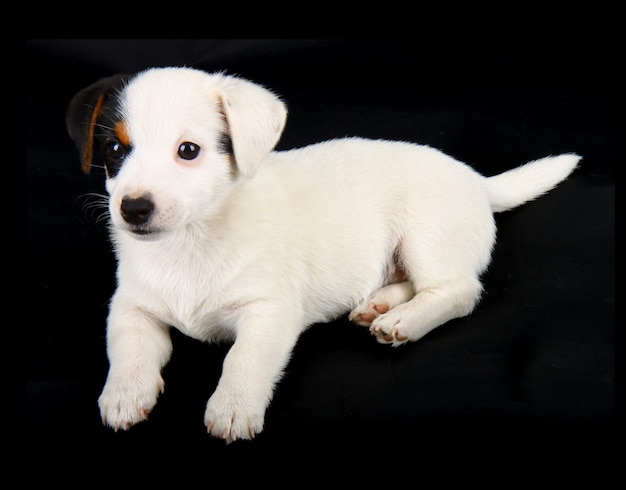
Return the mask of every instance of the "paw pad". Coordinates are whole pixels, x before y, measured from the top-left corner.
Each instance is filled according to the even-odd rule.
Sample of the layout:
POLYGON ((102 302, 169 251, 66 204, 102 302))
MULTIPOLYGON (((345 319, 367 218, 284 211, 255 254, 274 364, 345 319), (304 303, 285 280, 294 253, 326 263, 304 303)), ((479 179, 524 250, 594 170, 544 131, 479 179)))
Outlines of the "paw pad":
POLYGON ((388 304, 380 304, 370 303, 365 311, 353 311, 349 318, 351 321, 360 326, 364 326, 369 327, 374 320, 380 315, 388 312, 390 308, 388 304))
POLYGON ((409 337, 400 333, 396 327, 393 327, 390 332, 385 330, 379 326, 371 326, 370 329, 371 334, 375 336, 380 343, 391 343, 395 346, 399 345, 406 342, 409 338, 409 337))

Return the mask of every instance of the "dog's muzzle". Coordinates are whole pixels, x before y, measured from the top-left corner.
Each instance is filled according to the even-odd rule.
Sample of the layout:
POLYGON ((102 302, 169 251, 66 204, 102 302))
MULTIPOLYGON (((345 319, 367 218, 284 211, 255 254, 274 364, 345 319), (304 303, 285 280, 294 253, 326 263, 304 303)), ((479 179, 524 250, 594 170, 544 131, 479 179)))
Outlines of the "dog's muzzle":
POLYGON ((130 225, 129 231, 130 231, 136 234, 144 235, 152 232, 148 226, 152 218, 155 206, 152 200, 146 197, 142 197, 138 198, 124 198, 121 203, 120 210, 124 221, 130 225))

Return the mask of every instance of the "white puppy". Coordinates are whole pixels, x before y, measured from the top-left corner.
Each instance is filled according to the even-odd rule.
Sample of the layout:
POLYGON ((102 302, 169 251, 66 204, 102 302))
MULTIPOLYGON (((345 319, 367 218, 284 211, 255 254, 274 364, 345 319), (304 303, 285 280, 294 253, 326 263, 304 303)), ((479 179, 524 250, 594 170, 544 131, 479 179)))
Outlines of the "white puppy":
POLYGON ((511 209, 550 190, 572 172, 580 158, 572 153, 545 158, 489 178, 433 148, 406 143, 352 138, 329 141, 291 151, 273 152, 286 120, 286 106, 267 89, 243 79, 186 68, 149 69, 133 77, 117 76, 102 80, 76 94, 68 107, 67 128, 78 147, 85 172, 100 154, 106 169, 112 237, 118 261, 117 288, 111 301, 107 329, 107 345, 110 369, 99 403, 103 421, 115 429, 125 429, 147 418, 164 386, 161 371, 171 355, 170 325, 196 339, 235 341, 225 359, 222 376, 207 405, 204 420, 210 434, 229 441, 251 438, 262 431, 266 408, 300 334, 311 324, 330 321, 351 311, 350 320, 367 327, 379 342, 396 346, 419 339, 440 324, 470 314, 481 294, 480 275, 489 263, 496 232, 493 213, 511 209))

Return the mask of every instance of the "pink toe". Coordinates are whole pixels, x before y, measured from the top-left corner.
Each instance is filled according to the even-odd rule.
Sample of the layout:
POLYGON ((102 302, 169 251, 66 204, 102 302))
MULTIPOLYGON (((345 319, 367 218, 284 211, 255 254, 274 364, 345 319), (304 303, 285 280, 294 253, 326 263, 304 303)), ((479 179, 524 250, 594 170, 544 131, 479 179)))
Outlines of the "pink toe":
POLYGON ((372 307, 378 312, 378 313, 383 314, 389 311, 389 305, 385 304, 377 304, 372 307))

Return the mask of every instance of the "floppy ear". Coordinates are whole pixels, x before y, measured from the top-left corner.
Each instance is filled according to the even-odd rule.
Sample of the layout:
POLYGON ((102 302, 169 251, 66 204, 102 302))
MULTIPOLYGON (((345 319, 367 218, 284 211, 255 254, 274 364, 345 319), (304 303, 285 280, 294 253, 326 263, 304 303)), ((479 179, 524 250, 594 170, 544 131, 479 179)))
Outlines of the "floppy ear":
POLYGON ((229 76, 223 78, 222 92, 220 98, 221 109, 225 118, 228 132, 231 140, 235 159, 238 168, 244 176, 250 177, 255 174, 262 158, 274 148, 280 138, 286 122, 287 110, 285 104, 269 90, 259 85, 243 79, 229 76))
POLYGON ((94 145, 94 135, 98 121, 111 95, 121 88, 128 79, 128 75, 114 75, 100 80, 78 92, 71 100, 66 113, 66 127, 69 135, 76 145, 79 153, 83 171, 89 173, 93 159, 94 145))

